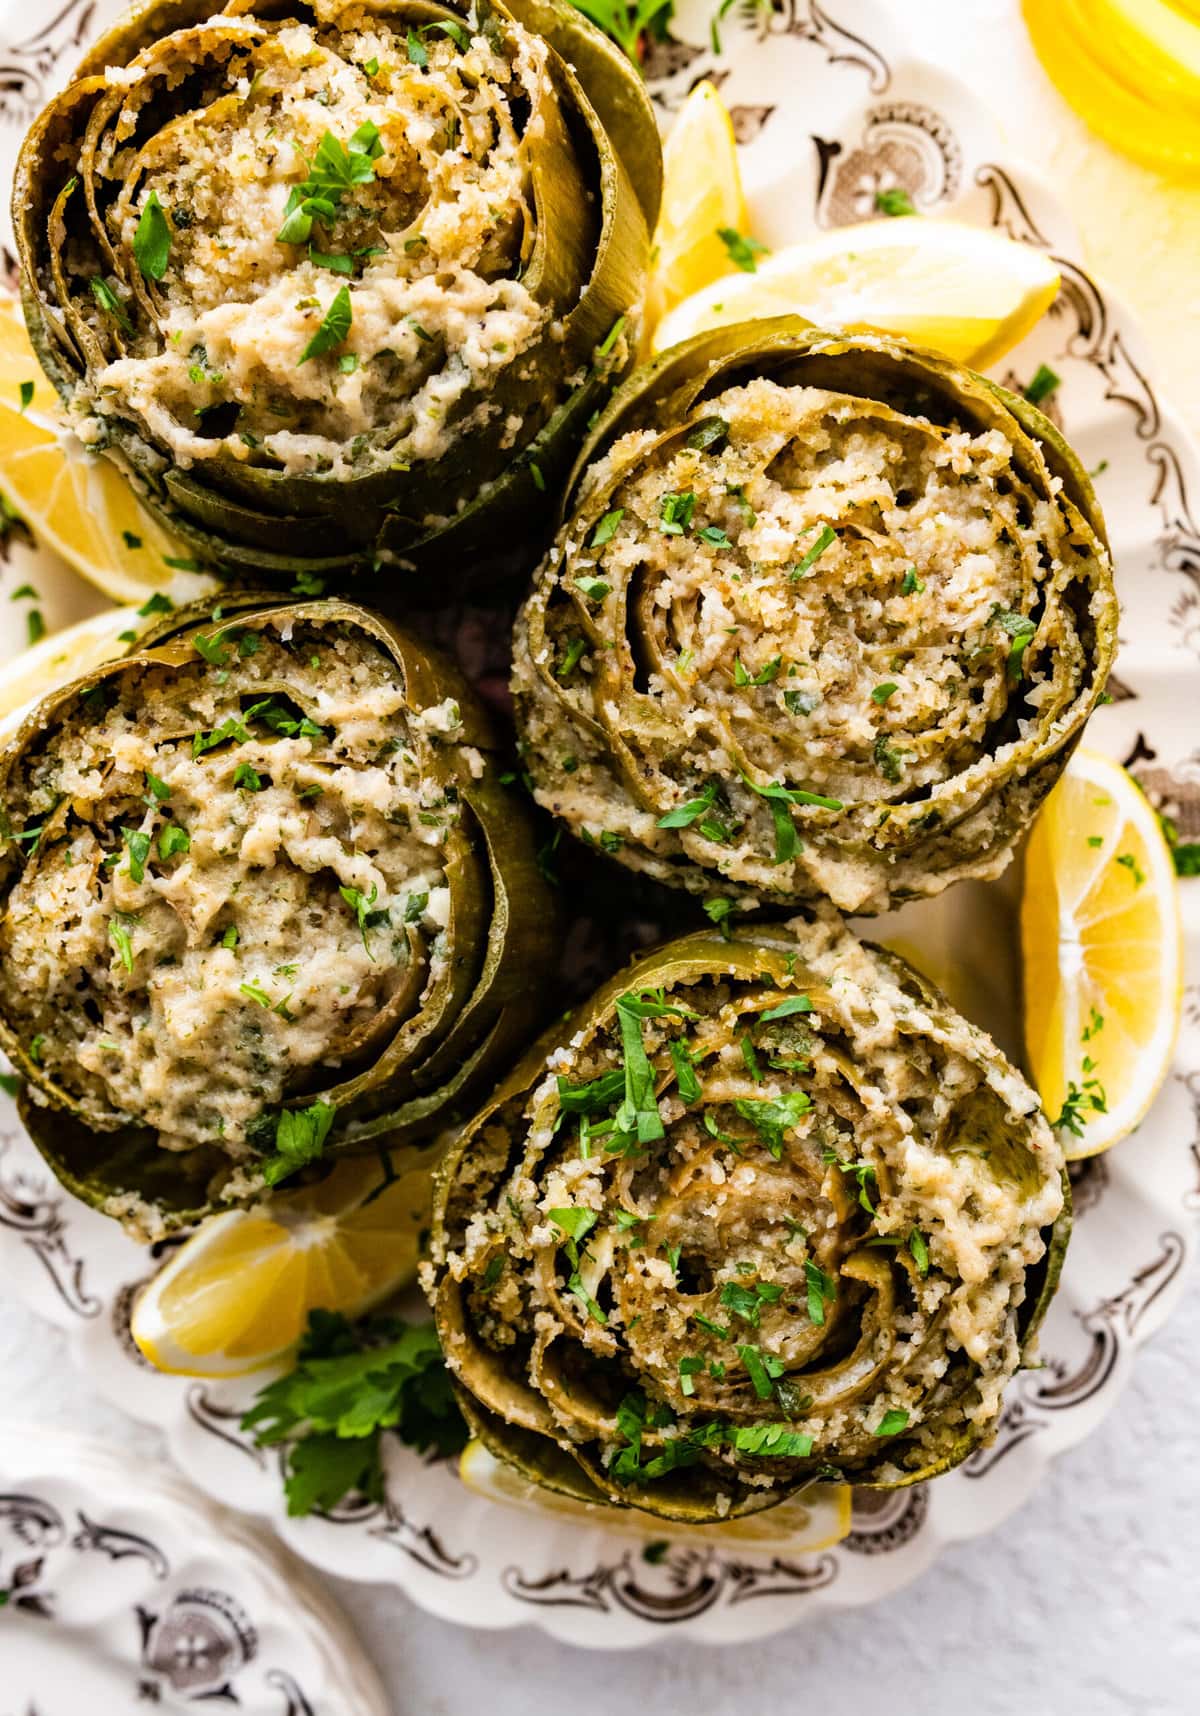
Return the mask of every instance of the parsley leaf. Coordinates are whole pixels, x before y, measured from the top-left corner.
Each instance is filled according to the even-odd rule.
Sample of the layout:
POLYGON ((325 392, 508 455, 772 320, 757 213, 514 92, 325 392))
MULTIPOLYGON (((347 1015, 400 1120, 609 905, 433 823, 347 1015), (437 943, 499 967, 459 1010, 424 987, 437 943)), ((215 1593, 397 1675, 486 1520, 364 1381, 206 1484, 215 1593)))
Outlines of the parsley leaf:
POLYGON ((755 1127, 772 1157, 778 1161, 782 1155, 784 1133, 795 1128, 812 1106, 811 1098, 805 1092, 788 1092, 776 1098, 739 1098, 734 1103, 735 1111, 755 1127))
POLYGON ((152 190, 143 207, 133 241, 134 254, 141 272, 146 277, 159 282, 166 274, 171 244, 171 230, 156 193, 152 190))
POLYGON ((342 286, 330 304, 318 329, 306 346, 298 362, 298 367, 310 359, 330 352, 348 337, 352 323, 352 306, 348 287, 342 286))
POLYGON ((339 1314, 318 1310, 312 1312, 294 1369, 263 1387, 241 1423, 261 1447, 286 1444, 284 1487, 290 1516, 330 1510, 352 1491, 382 1502, 383 1480, 380 1451, 382 1432, 393 1429, 406 1444, 446 1457, 461 1451, 468 1437, 432 1326, 407 1326, 395 1319, 374 1319, 355 1327, 339 1314))
POLYGON ((727 227, 716 228, 716 234, 724 245, 731 260, 739 270, 746 272, 757 272, 757 256, 769 254, 768 247, 750 236, 741 234, 735 229, 727 227))
POLYGON ((318 1099, 305 1109, 284 1109, 278 1113, 275 1131, 275 1155, 266 1159, 262 1165, 264 1182, 272 1187, 300 1168, 318 1159, 321 1155, 337 1112, 335 1106, 318 1099))

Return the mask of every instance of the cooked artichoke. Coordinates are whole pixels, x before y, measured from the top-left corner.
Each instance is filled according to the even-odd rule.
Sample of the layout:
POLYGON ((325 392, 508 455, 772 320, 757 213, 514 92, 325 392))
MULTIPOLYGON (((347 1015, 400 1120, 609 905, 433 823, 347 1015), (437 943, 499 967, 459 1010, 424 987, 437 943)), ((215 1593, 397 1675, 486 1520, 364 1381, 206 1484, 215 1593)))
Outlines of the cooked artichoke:
POLYGON ((1116 606, 1102 520, 1088 477, 1058 432, 1034 406, 948 360, 882 337, 831 335, 784 318, 718 330, 681 345, 629 379, 595 427, 570 482, 565 522, 518 622, 514 682, 519 725, 538 800, 627 865, 691 890, 773 902, 830 897, 841 909, 871 913, 967 877, 995 877, 1065 764, 1103 690, 1115 644, 1116 606))
POLYGON ((373 568, 381 595, 417 594, 413 568, 495 565, 527 539, 550 534, 549 502, 613 378, 627 367, 661 183, 657 126, 640 81, 624 57, 565 0, 481 0, 469 9, 432 0, 226 0, 145 0, 93 45, 73 82, 38 119, 22 151, 13 204, 33 343, 81 438, 121 466, 152 511, 209 563, 261 579, 338 575, 373 568))
POLYGON ((538 876, 529 826, 496 775, 493 735, 482 709, 454 669, 369 611, 340 602, 273 603, 243 596, 225 603, 221 619, 185 610, 135 646, 135 652, 49 696, 0 755, 0 1044, 27 1081, 24 1117, 35 1142, 68 1187, 101 1208, 150 1230, 255 1193, 319 1156, 417 1139, 429 1131, 528 1039, 553 944, 553 908, 538 876))
POLYGON ((1004 1386, 1019 1366, 1054 1290, 1069 1225, 1062 1153, 1033 1092, 990 1040, 897 956, 857 940, 830 917, 732 935, 692 934, 633 964, 541 1042, 464 1131, 437 1171, 432 1252, 425 1280, 465 1414, 491 1449, 548 1487, 676 1519, 713 1520, 772 1506, 819 1474, 886 1488, 913 1483, 953 1466, 994 1429, 1004 1386))

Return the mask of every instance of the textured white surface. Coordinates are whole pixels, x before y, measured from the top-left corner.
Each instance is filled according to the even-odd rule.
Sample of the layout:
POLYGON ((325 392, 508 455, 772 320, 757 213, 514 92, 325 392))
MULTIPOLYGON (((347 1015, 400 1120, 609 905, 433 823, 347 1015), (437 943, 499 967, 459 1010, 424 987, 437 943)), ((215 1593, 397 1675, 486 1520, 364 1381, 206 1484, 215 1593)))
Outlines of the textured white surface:
MULTIPOLYGON (((1194 1455, 1199 1392, 1193 1355, 1200 1351, 1200 1292, 1194 1280, 1176 1317, 1143 1354, 1127 1397, 1090 1440, 1056 1464, 1032 1502, 992 1536, 951 1552, 915 1586, 873 1610, 752 1646, 714 1652, 665 1643, 634 1655, 582 1655, 531 1632, 474 1635, 421 1615, 397 1594, 340 1584, 340 1594, 392 1689, 396 1716, 512 1716, 554 1709, 590 1716, 647 1708, 659 1716, 758 1716, 779 1710, 830 1710, 838 1716, 959 1716, 1187 1716, 1200 1705, 1200 1471, 1194 1455)), ((1200 188, 1167 192, 1148 174, 1094 142, 1055 96, 1023 39, 1015 0, 906 0, 903 11, 917 50, 965 77, 1005 116, 1010 141, 1050 172, 1086 236, 1092 261, 1138 310, 1180 407, 1200 433, 1200 188)), ((71 1373, 62 1338, 0 1295, 0 1416, 34 1417, 106 1436, 139 1459, 158 1453, 158 1438, 103 1404, 71 1373)))

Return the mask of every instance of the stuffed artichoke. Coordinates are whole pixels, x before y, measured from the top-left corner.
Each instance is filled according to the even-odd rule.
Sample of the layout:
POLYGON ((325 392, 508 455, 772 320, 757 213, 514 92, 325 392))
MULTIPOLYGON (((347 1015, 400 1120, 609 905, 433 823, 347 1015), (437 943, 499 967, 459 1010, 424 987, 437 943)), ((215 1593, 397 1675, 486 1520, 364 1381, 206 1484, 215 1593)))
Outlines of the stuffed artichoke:
POLYGON ((593 430, 567 491, 566 520, 518 622, 514 675, 519 725, 538 800, 627 865, 695 891, 790 903, 827 896, 844 910, 874 912, 963 878, 996 876, 1064 765, 1103 689, 1115 646, 1116 606, 1102 519, 1086 474, 1057 431, 1035 407, 948 360, 882 337, 829 335, 790 318, 722 329, 681 345, 629 379, 593 430))
POLYGON ((419 595, 413 568, 493 563, 551 523, 545 491, 561 483, 591 414, 628 359, 660 188, 658 132, 640 80, 620 52, 563 0, 481 0, 470 8, 427 0, 170 0, 145 0, 92 47, 73 82, 36 122, 22 153, 13 202, 31 336, 81 438, 121 465, 153 512, 210 564, 263 578, 340 575, 372 566, 390 593, 419 595))
POLYGON ((856 939, 830 918, 679 940, 629 967, 538 1045, 467 1128, 438 1170, 428 1290, 465 1414, 491 1449, 549 1487, 679 1520, 715 1520, 772 1506, 818 1474, 886 1488, 925 1479, 958 1462, 995 1427, 1003 1391, 1039 1325, 1056 1281, 1069 1226, 1062 1153, 1032 1091, 989 1039, 898 957, 856 939))
POLYGON ((530 830, 495 773, 494 738, 483 712, 454 669, 368 611, 338 601, 275 605, 247 596, 226 604, 220 617, 185 612, 164 623, 128 656, 49 696, 0 756, 0 1044, 27 1081, 23 1115, 36 1144, 71 1190, 147 1231, 251 1195, 320 1156, 418 1138, 527 1039, 553 943, 553 911, 537 873, 530 830))

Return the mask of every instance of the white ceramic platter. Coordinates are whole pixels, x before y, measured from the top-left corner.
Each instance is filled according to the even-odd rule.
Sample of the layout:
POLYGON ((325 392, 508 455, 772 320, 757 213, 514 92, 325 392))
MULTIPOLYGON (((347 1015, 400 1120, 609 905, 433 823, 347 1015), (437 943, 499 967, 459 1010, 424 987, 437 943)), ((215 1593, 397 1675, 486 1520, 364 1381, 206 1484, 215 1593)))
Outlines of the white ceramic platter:
POLYGON ((215 1504, 167 1470, 134 1469, 91 1441, 14 1423, 0 1432, 0 1707, 5 1716, 130 1716, 152 1705, 166 1716, 181 1716, 207 1699, 234 1706, 241 1716, 387 1716, 388 1704, 345 1620, 299 1565, 265 1532, 215 1504))
MULTIPOLYGON (((8 1107, 0 1118, 0 1279, 69 1335, 74 1360, 92 1383, 131 1413, 165 1430, 173 1456, 191 1480, 231 1505, 268 1516, 289 1545, 330 1573, 396 1585, 438 1616, 485 1628, 534 1623, 577 1645, 621 1648, 679 1632, 709 1642, 739 1641, 877 1599, 914 1578, 950 1543, 986 1533, 1030 1495, 1050 1459, 1080 1441, 1117 1404, 1138 1346, 1163 1323, 1180 1291, 1200 1205, 1200 881, 1183 885, 1190 981, 1174 1073, 1138 1133, 1077 1176, 1077 1230, 1043 1342, 1045 1365, 1015 1381, 995 1443, 932 1486, 856 1501, 852 1534, 835 1549, 793 1557, 676 1545, 651 1562, 628 1536, 493 1504, 463 1489, 451 1468, 390 1449, 387 1502, 297 1521, 285 1517, 277 1456, 256 1450, 237 1425, 254 1385, 212 1385, 158 1375, 141 1361, 126 1330, 130 1297, 157 1261, 50 1181, 8 1107)), ((697 79, 711 74, 731 108, 742 149, 755 235, 773 247, 825 226, 872 218, 876 189, 903 185, 922 213, 968 220, 1051 250, 1061 263, 1064 289, 1049 315, 997 374, 1019 385, 1045 360, 1063 379, 1051 405, 1095 478, 1109 520, 1125 613, 1113 703, 1095 717, 1087 741, 1125 762, 1189 841, 1200 839, 1200 529, 1188 508, 1200 494, 1200 463, 1177 418, 1163 405, 1134 322, 1081 265, 1077 238, 1052 189, 1007 155, 974 94, 905 51, 898 14, 862 0, 779 0, 776 12, 733 10, 720 25, 722 53, 712 50, 710 0, 682 0, 669 42, 655 45, 647 73, 665 123, 697 79)), ((119 9, 109 0, 64 0, 37 8, 0 2, 0 174, 9 173, 22 130, 88 38, 119 9)), ((927 953, 950 948, 967 967, 978 1018, 1012 1047, 1014 991, 1006 889, 964 886, 907 914, 927 953)), ((35 581, 50 621, 60 624, 95 608, 99 599, 45 557, 16 545, 0 586, 0 655, 20 648, 23 628, 3 589, 35 581)))

